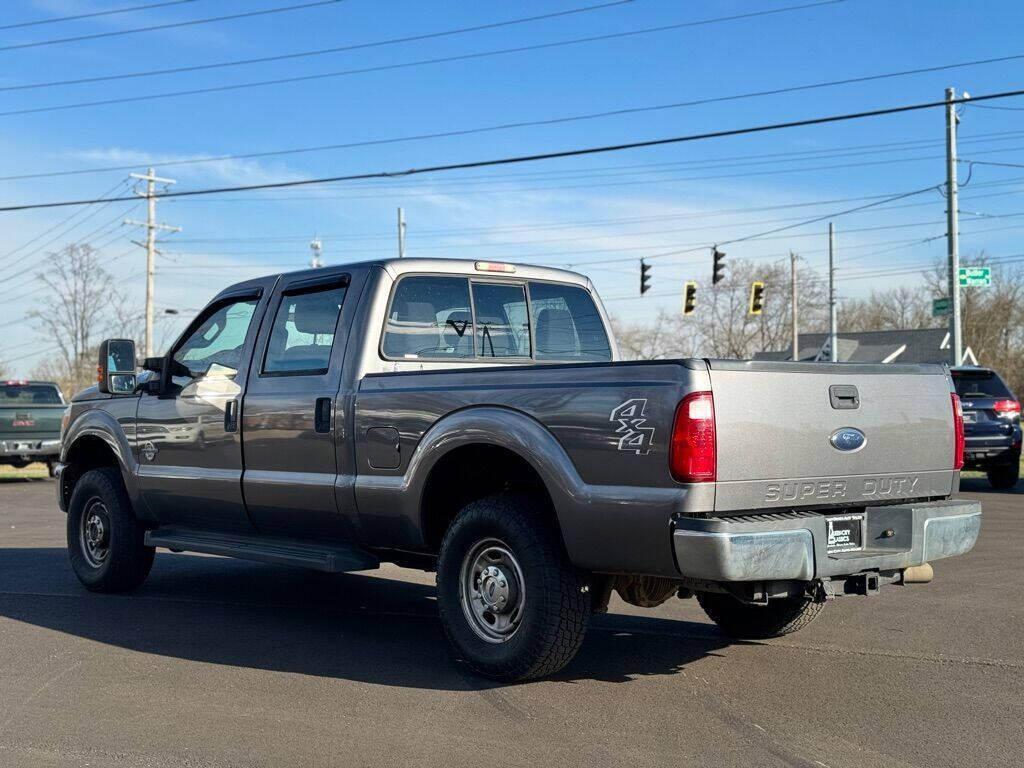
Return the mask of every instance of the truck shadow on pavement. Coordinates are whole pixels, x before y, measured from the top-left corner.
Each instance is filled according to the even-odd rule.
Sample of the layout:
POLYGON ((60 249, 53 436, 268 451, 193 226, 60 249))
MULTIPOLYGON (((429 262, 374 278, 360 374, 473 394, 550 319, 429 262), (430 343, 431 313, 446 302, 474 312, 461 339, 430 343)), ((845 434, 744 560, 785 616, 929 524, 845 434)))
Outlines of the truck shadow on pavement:
MULTIPOLYGON (((152 574, 142 588, 128 595, 89 594, 75 579, 63 548, 4 548, 0 550, 0 617, 133 651, 192 661, 405 687, 451 690, 479 690, 501 686, 475 676, 462 664, 452 660, 437 614, 434 585, 361 574, 323 574, 211 557, 158 553, 152 574)), ((553 679, 567 683, 582 680, 626 682, 635 677, 672 674, 730 643, 709 624, 613 614, 595 617, 578 657, 553 679)))
POLYGON ((985 493, 1024 495, 1024 481, 1018 482, 1013 488, 1007 489, 993 489, 987 480, 988 479, 972 477, 961 477, 960 492, 985 493))

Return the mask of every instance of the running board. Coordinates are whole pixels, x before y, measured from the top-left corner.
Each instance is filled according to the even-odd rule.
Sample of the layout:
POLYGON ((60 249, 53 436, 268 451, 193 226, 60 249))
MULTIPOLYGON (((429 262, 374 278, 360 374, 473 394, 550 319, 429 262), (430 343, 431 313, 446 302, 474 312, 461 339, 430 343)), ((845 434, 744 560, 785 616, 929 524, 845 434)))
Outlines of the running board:
POLYGON ((326 545, 321 543, 261 536, 219 533, 178 528, 160 528, 145 532, 145 544, 174 550, 195 552, 331 572, 342 572, 368 570, 378 568, 380 563, 379 559, 355 545, 326 545))

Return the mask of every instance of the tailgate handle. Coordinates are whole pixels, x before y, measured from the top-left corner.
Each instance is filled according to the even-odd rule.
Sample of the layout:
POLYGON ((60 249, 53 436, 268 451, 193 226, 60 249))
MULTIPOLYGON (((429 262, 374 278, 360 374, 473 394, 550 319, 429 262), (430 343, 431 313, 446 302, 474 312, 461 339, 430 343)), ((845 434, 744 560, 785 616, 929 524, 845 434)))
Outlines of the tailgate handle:
POLYGON ((829 389, 830 400, 832 408, 837 410, 848 409, 858 409, 860 404, 859 395, 856 386, 850 385, 831 385, 829 389))

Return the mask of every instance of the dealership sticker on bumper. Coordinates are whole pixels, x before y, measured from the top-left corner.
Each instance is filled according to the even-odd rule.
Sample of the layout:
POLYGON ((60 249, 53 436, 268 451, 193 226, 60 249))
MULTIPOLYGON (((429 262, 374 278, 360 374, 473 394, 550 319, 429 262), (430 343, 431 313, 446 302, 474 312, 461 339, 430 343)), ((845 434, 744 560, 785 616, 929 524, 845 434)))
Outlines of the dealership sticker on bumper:
POLYGON ((836 553, 857 551, 863 549, 863 537, 862 532, 864 520, 864 515, 846 515, 826 518, 827 532, 827 552, 836 553))

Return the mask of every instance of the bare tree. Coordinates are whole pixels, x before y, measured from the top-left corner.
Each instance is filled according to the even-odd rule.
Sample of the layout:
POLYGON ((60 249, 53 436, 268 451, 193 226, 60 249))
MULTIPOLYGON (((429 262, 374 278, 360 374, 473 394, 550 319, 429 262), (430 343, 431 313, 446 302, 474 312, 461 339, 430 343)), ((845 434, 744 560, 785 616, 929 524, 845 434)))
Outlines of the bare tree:
POLYGON ((867 299, 848 299, 840 303, 839 326, 842 331, 851 331, 898 330, 933 327, 941 322, 931 317, 931 294, 927 291, 902 286, 882 291, 873 290, 867 299))
POLYGON ((625 359, 638 360, 673 359, 696 355, 699 344, 698 332, 691 319, 661 309, 652 324, 639 323, 627 324, 616 318, 612 318, 612 327, 622 355, 625 359))
MULTIPOLYGON (((748 358, 758 351, 788 348, 792 338, 791 305, 791 284, 789 266, 780 263, 760 264, 737 259, 732 264, 726 279, 717 286, 699 292, 696 316, 701 338, 702 354, 719 357, 748 358), (765 283, 763 310, 759 316, 748 314, 751 284, 756 279, 765 283)), ((798 282, 800 328, 808 332, 822 329, 826 320, 826 288, 820 277, 805 267, 798 282)))
POLYGON ((71 244, 48 258, 46 270, 36 276, 48 288, 51 299, 49 309, 31 311, 28 316, 36 321, 37 328, 55 348, 54 354, 37 366, 34 374, 58 381, 66 393, 70 394, 92 383, 94 376, 96 351, 99 341, 118 323, 111 314, 122 302, 111 275, 102 266, 98 251, 88 245, 71 244))

